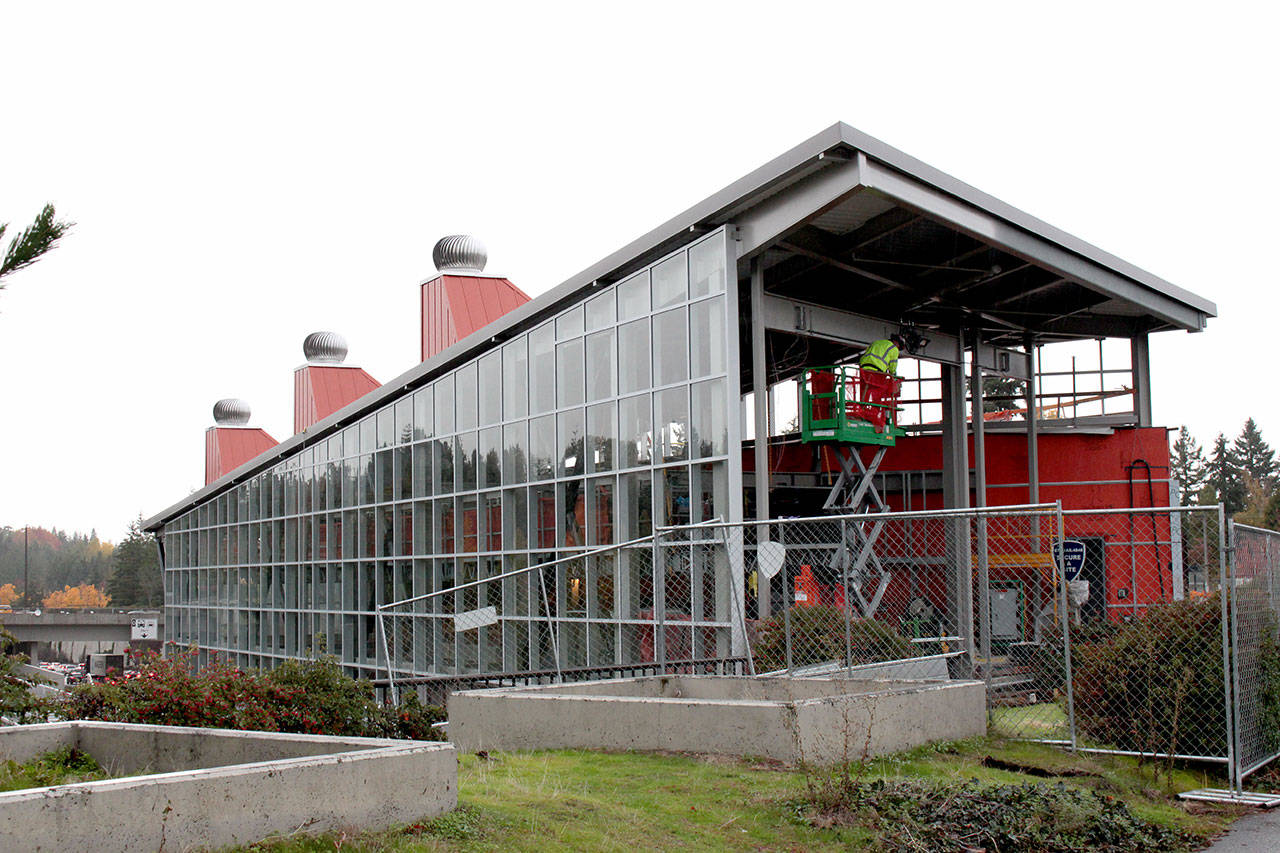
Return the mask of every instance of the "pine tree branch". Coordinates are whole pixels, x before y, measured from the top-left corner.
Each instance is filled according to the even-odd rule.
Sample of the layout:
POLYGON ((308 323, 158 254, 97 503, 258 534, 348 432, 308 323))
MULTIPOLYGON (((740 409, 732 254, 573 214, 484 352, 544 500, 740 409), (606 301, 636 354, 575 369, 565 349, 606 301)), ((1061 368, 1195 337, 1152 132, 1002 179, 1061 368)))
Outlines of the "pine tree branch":
MULTIPOLYGON (((54 247, 58 241, 75 223, 55 220, 55 210, 53 204, 46 204, 33 223, 10 242, 3 259, 0 263, 0 279, 33 263, 39 258, 54 247)), ((0 225, 0 236, 2 238, 8 224, 0 225)))

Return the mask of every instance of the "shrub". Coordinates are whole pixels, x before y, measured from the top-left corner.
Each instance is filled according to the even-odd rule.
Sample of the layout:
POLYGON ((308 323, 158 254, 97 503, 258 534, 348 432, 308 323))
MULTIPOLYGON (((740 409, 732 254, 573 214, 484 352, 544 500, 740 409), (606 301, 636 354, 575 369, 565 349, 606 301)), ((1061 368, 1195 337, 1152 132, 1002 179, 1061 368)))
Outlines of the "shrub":
MULTIPOLYGON (((792 639, 792 665, 798 667, 833 661, 843 661, 845 654, 845 611, 830 606, 794 607, 790 616, 792 639)), ((918 652, 912 644, 883 624, 871 619, 853 618, 851 622, 850 639, 852 663, 857 664, 897 660, 917 656, 918 652)), ((786 640, 783 614, 779 614, 763 623, 753 652, 757 671, 765 672, 786 668, 786 640)))
MULTIPOLYGON (((1216 594, 1208 598, 1161 604, 1150 607, 1142 617, 1118 628, 1110 638, 1073 645, 1074 702, 1076 721, 1083 735, 1095 741, 1145 753, 1224 755, 1227 744, 1224 711, 1221 599, 1216 594)), ((1263 720, 1280 720, 1280 655, 1272 626, 1261 631, 1266 640, 1258 649, 1259 711, 1263 720)))
POLYGON ((335 735, 437 740, 444 736, 430 724, 444 718, 441 708, 421 706, 413 696, 399 708, 382 707, 375 701, 371 684, 348 677, 333 659, 285 663, 269 674, 244 672, 219 663, 194 671, 186 654, 164 659, 154 656, 143 659, 137 677, 107 679, 73 688, 57 710, 65 718, 121 722, 335 735))

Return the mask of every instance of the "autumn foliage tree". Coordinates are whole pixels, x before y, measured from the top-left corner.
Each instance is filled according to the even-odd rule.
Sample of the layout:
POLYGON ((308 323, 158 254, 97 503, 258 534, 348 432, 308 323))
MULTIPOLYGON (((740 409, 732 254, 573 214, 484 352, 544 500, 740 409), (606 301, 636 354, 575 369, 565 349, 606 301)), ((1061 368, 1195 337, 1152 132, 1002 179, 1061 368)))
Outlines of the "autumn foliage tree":
POLYGON ((75 587, 65 586, 63 590, 52 592, 43 599, 42 605, 47 608, 63 608, 65 609, 106 607, 110 602, 110 597, 99 590, 92 584, 81 584, 75 587))
POLYGON ((17 602, 22 596, 18 591, 13 583, 6 583, 0 587, 0 606, 10 606, 17 602))

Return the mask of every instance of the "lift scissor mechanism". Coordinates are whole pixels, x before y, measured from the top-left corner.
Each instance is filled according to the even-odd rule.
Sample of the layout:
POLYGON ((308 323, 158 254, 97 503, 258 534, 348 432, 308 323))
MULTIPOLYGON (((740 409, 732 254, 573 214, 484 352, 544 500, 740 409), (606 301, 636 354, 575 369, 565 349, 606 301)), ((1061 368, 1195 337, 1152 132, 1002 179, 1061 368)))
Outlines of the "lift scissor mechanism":
POLYGON ((890 511, 875 485, 875 477, 887 451, 904 432, 897 425, 897 401, 901 383, 895 376, 847 365, 806 369, 801 381, 801 424, 803 441, 831 444, 840 470, 823 506, 831 514, 867 516, 857 521, 840 521, 840 538, 827 567, 839 573, 846 600, 855 599, 864 618, 873 617, 893 576, 874 551, 886 522, 870 516, 890 511), (864 461, 859 449, 865 444, 877 448, 868 463, 864 461))

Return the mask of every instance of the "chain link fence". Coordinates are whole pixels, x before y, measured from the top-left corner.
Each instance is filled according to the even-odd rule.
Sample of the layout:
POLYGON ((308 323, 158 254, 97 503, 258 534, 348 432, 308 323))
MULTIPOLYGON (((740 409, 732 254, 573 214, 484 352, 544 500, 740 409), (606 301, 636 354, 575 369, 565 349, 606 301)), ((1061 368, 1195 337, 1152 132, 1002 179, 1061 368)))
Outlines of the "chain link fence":
POLYGON ((1237 777, 1241 779, 1280 756, 1280 645, 1277 632, 1280 621, 1280 533, 1239 524, 1232 524, 1231 595, 1231 631, 1233 695, 1239 698, 1234 704, 1235 758, 1238 769, 1237 777))
POLYGON ((888 679, 979 679, 986 682, 990 733, 1093 751, 1198 759, 1228 764, 1233 784, 1280 754, 1280 534, 1239 525, 1229 528, 1218 506, 1070 511, 1053 504, 976 510, 873 513, 662 528, 642 539, 577 553, 507 556, 455 577, 435 578, 440 590, 378 608, 391 694, 413 687, 426 701, 441 702, 450 689, 672 673, 832 675, 888 679))

